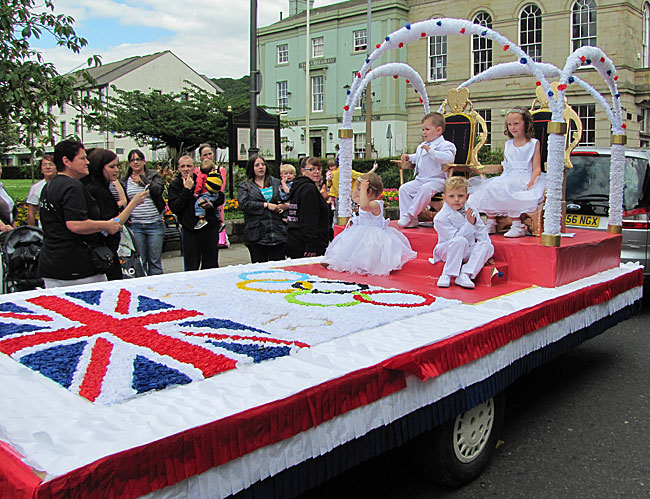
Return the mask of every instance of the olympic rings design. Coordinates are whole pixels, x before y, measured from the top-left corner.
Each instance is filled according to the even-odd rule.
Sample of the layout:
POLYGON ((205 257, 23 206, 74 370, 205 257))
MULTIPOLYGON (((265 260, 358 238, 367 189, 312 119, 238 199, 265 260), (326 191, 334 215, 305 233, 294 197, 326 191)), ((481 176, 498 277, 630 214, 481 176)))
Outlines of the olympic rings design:
POLYGON ((252 279, 248 280, 242 281, 236 284, 238 288, 243 290, 270 293, 291 293, 296 290, 293 288, 278 289, 276 290, 271 289, 257 288, 249 287, 249 284, 259 282, 270 282, 285 283, 290 281, 282 279, 252 279))
POLYGON ((414 291, 404 290, 370 290, 363 293, 355 294, 354 299, 364 303, 376 305, 392 307, 418 307, 427 306, 433 303, 436 299, 434 296, 414 291), (368 295, 385 294, 390 294, 398 293, 418 296, 424 299, 424 301, 420 303, 389 303, 376 301, 371 298, 368 298, 368 295))
MULTIPOLYGON (((309 290, 296 290, 289 294, 285 297, 288 302, 299 305, 308 306, 331 307, 333 306, 338 307, 345 307, 357 305, 363 302, 356 297, 358 296, 363 297, 364 293, 355 294, 352 301, 345 302, 341 303, 333 303, 329 304, 319 303, 312 303, 301 301, 297 298, 299 295, 308 294, 315 294, 309 290)), ((338 292, 321 292, 319 293, 324 295, 328 294, 338 294, 338 292)), ((369 303, 371 299, 366 296, 365 297, 369 303)))
MULTIPOLYGON (((280 280, 283 282, 288 282, 300 280, 306 280, 310 277, 308 274, 292 271, 280 269, 267 269, 265 270, 261 270, 248 272, 240 274, 239 278, 243 280, 251 280, 249 276, 253 275, 266 274, 282 273, 289 274, 294 274, 299 277, 293 278, 289 278, 280 280)), ((258 279, 253 279, 254 280, 258 279)))
POLYGON ((301 290, 311 290, 312 293, 326 293, 345 294, 364 291, 368 289, 369 285, 365 284, 343 281, 327 281, 309 280, 307 281, 298 281, 292 285, 292 287, 301 290), (335 284, 339 284, 347 286, 355 286, 359 289, 351 290, 342 289, 344 290, 318 290, 315 286, 319 284, 328 285, 335 284))

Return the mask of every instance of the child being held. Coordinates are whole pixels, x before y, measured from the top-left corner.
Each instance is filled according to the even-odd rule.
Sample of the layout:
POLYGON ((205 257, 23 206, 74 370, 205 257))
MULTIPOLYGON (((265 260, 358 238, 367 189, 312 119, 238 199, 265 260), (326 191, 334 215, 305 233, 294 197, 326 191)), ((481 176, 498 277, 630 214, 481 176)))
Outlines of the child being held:
POLYGON ((429 203, 431 198, 434 194, 443 190, 447 174, 443 169, 443 165, 454 161, 456 153, 456 148, 454 144, 444 139, 442 135, 445 129, 445 120, 441 113, 434 112, 425 115, 421 122, 424 142, 420 144, 414 154, 403 154, 401 158, 402 164, 401 168, 409 168, 415 164, 415 178, 401 186, 399 190, 399 200, 400 218, 397 224, 402 227, 416 227, 418 223, 418 215, 429 203))
POLYGON ((332 242, 326 250, 322 265, 336 271, 375 275, 388 275, 391 271, 399 269, 407 262, 415 258, 418 254, 411 249, 408 239, 396 229, 388 226, 388 220, 383 217, 383 201, 377 199, 383 191, 383 184, 380 176, 374 173, 366 173, 361 176, 352 194, 352 199, 360 205, 359 215, 351 218, 349 225, 332 242))
POLYGON ((290 195, 291 187, 296 176, 296 170, 294 166, 290 164, 280 164, 280 176, 281 182, 280 197, 283 202, 288 200, 290 195))
POLYGON ((433 252, 433 258, 428 260, 434 264, 441 260, 445 262, 443 272, 437 283, 437 287, 449 287, 452 277, 455 277, 455 283, 462 287, 472 289, 475 285, 473 281, 485 264, 494 255, 494 249, 489 237, 486 227, 476 211, 471 208, 466 202, 468 197, 468 182, 464 177, 452 176, 445 182, 443 198, 445 203, 434 219, 434 227, 438 235, 438 241, 433 252))
POLYGON ((222 181, 220 175, 215 169, 215 165, 213 161, 209 159, 204 159, 199 167, 195 168, 194 174, 196 175, 196 180, 194 190, 194 197, 197 198, 195 204, 195 214, 198 219, 194 229, 201 229, 208 224, 205 218, 205 203, 210 202, 215 202, 218 198, 218 193, 221 189, 222 181))
POLYGON ((507 113, 504 134, 511 138, 506 143, 504 150, 503 172, 500 176, 491 178, 470 189, 470 198, 472 206, 478 211, 486 213, 488 217, 486 224, 489 234, 496 233, 496 216, 508 216, 512 218, 511 230, 504 234, 505 237, 521 237, 526 234, 524 225, 521 220, 522 214, 534 212, 543 199, 545 187, 545 174, 541 174, 541 156, 539 143, 534 137, 533 118, 529 111, 520 107, 515 107, 507 113))

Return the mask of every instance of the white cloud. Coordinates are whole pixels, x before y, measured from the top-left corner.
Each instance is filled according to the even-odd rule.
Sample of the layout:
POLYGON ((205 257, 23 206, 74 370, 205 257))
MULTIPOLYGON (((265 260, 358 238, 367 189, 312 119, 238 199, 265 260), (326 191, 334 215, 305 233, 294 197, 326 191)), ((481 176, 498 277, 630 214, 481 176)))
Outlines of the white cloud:
MULTIPOLYGON (((58 0, 56 4, 57 13, 64 13, 75 18, 75 26, 78 32, 83 32, 89 43, 80 54, 75 54, 57 47, 43 50, 45 59, 54 63, 61 73, 84 66, 87 58, 94 54, 101 55, 104 62, 112 62, 128 57, 170 50, 196 70, 210 77, 241 77, 249 72, 249 48, 250 2, 243 0, 194 0, 187 2, 176 0, 129 0, 125 1, 107 0, 58 0), (126 43, 119 39, 112 40, 110 30, 95 34, 84 31, 84 27, 92 22, 94 27, 102 18, 130 29, 147 28, 161 28, 169 31, 169 36, 140 43, 126 43)), ((287 18, 289 5, 288 0, 258 0, 258 27, 266 26, 279 20, 281 11, 287 18)), ((341 0, 316 0, 315 7, 336 3, 341 0)))

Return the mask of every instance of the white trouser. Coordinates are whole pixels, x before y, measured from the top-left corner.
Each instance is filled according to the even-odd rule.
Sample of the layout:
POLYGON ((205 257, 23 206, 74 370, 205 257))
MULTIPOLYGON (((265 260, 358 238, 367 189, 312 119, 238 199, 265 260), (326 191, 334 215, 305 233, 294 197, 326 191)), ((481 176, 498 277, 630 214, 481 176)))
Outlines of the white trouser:
POLYGON ((402 185, 399 189, 399 200, 400 218, 404 217, 416 218, 421 211, 429 204, 433 195, 444 190, 445 178, 432 178, 422 179, 416 178, 402 185))
POLYGON ((477 242, 470 247, 469 242, 463 237, 457 236, 450 240, 438 245, 434 249, 434 257, 439 260, 445 261, 443 273, 456 278, 461 273, 469 274, 470 278, 474 280, 489 258, 493 256, 494 252, 494 248, 490 242, 484 241, 477 242))

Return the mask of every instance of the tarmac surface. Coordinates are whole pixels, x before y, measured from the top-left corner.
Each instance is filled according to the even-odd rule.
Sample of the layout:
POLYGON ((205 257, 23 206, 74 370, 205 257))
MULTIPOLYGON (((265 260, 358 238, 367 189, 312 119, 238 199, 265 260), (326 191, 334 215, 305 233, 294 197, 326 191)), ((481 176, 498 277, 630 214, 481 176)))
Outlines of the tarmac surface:
MULTIPOLYGON (((221 248, 219 251, 219 263, 220 267, 224 267, 234 265, 251 263, 249 251, 244 243, 231 244, 229 248, 221 248)), ((180 250, 175 250, 163 253, 162 258, 162 262, 164 273, 184 272, 183 259, 180 250)))

